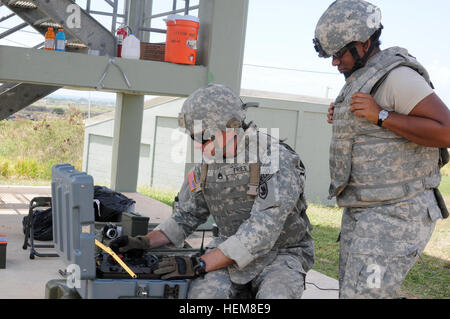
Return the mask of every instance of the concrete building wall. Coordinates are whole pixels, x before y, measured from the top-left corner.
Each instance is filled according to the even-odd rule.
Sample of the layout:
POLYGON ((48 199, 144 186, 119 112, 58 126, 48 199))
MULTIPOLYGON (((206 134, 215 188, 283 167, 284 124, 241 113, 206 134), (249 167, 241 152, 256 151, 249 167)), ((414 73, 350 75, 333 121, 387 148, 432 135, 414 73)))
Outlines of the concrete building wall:
MULTIPOLYGON (((241 95, 244 102, 260 102, 260 108, 252 108, 248 110, 247 121, 253 121, 262 129, 266 129, 268 134, 277 135, 299 153, 306 167, 307 173, 306 195, 308 200, 326 205, 335 203, 327 199, 329 182, 328 158, 331 133, 331 126, 325 121, 330 100, 266 92, 241 90, 241 95)), ((156 188, 175 190, 179 189, 187 172, 194 164, 185 162, 187 158, 191 158, 188 137, 178 129, 177 117, 185 98, 176 98, 160 97, 146 102, 146 107, 144 111, 139 169, 138 185, 149 185, 156 188)), ((110 163, 113 128, 113 114, 108 114, 86 121, 85 148, 83 160, 83 169, 94 177, 94 181, 108 185, 111 167, 110 163)))

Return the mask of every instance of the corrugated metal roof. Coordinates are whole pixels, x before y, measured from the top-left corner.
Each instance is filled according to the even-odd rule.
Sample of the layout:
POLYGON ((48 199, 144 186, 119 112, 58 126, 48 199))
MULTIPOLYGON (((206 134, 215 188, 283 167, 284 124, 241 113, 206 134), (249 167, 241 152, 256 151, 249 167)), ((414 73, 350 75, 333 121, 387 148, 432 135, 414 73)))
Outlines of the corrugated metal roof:
POLYGON ((334 101, 331 99, 315 97, 308 96, 283 93, 266 91, 252 90, 245 89, 241 89, 240 96, 272 99, 303 102, 309 103, 330 105, 329 104, 334 101))

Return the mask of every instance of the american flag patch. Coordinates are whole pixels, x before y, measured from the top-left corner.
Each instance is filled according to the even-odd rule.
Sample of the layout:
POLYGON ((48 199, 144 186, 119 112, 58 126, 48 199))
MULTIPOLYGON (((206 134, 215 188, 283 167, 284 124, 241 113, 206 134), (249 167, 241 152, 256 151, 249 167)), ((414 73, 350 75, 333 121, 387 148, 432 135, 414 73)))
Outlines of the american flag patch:
POLYGON ((194 171, 191 171, 187 176, 188 182, 190 189, 191 192, 195 190, 197 187, 196 179, 195 178, 194 171))

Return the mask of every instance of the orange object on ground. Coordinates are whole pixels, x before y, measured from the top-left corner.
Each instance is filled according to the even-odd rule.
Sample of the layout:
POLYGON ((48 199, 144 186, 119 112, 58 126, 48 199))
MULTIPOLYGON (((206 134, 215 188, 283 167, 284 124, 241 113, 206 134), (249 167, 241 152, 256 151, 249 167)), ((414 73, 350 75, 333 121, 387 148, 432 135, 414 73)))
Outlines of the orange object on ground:
POLYGON ((165 53, 165 61, 169 62, 194 65, 196 61, 197 49, 197 40, 199 25, 199 19, 193 16, 173 15, 169 15, 166 21, 167 27, 167 33, 165 53))
POLYGON ((49 27, 48 30, 45 35, 45 44, 44 46, 45 50, 55 50, 55 45, 56 37, 54 31, 52 27, 49 27))

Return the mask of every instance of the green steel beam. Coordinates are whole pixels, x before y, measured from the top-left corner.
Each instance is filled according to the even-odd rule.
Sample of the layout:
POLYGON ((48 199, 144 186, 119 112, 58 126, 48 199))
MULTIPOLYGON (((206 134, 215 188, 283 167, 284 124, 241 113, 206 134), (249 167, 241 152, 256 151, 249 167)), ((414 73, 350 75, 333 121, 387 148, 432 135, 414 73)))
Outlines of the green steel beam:
POLYGON ((144 95, 133 95, 118 93, 116 103, 114 126, 114 134, 112 151, 111 184, 111 188, 119 192, 136 192, 138 173, 141 135, 144 104, 144 95))
POLYGON ((148 19, 148 15, 151 14, 152 10, 153 0, 140 0, 136 1, 132 0, 128 4, 128 24, 131 28, 137 38, 144 42, 150 42, 150 32, 145 32, 141 31, 140 27, 151 27, 150 22, 151 24, 151 19, 148 19))
MULTIPOLYGON (((66 52, 57 52, 35 49, 6 46, 0 46, 0 82, 19 82, 58 86, 68 88, 87 90, 95 90, 109 62, 109 57, 66 52)), ((187 96, 197 89, 208 83, 207 67, 201 66, 192 66, 152 61, 117 58, 114 61, 123 71, 132 87, 129 88, 120 70, 111 64, 104 80, 102 91, 127 93, 131 94, 154 95, 187 96)))
MULTIPOLYGON (((139 160, 141 140, 141 133, 143 120, 144 100, 144 95, 134 95, 119 93, 117 92, 112 153, 111 180, 111 188, 119 192, 136 192, 138 176, 139 160)), ((137 37, 143 41, 148 41, 148 33, 146 38, 142 38, 143 34, 137 29, 142 23, 146 12, 151 12, 152 0, 130 0, 128 10, 128 22, 132 27, 137 37)), ((154 79, 159 77, 153 75, 154 79)))
POLYGON ((199 38, 199 49, 198 54, 199 64, 208 66, 208 82, 220 83, 228 86, 239 94, 240 90, 247 21, 248 9, 249 0, 212 0, 206 1, 200 1, 199 12, 200 23, 199 38))

